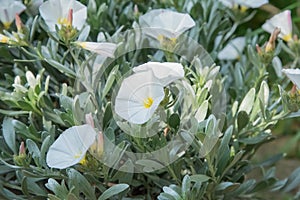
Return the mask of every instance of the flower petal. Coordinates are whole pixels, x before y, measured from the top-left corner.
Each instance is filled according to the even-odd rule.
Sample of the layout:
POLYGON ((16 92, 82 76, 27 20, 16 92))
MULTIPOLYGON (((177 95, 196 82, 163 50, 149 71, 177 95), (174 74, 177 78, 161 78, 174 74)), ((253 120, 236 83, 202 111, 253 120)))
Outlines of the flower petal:
POLYGON ((269 3, 269 1, 267 0, 236 0, 236 3, 242 5, 252 8, 257 8, 265 4, 269 3))
POLYGON ((95 130, 89 125, 82 125, 80 126, 74 126, 64 131, 50 147, 47 154, 46 161, 48 166, 54 168, 63 169, 76 164, 84 157, 87 150, 92 145, 95 140, 96 134, 95 130))
POLYGON ((185 14, 172 11, 164 9, 154 9, 145 14, 139 18, 139 23, 143 29, 144 29, 146 34, 155 38, 157 38, 161 35, 162 35, 168 38, 176 38, 184 32, 189 29, 195 26, 195 22, 194 21, 189 14, 185 14))
POLYGON ((124 119, 125 119, 131 123, 138 124, 142 124, 148 121, 154 113, 160 103, 164 98, 164 91, 163 87, 159 82, 154 75, 152 71, 140 71, 142 72, 135 73, 128 77, 124 79, 121 85, 116 98, 115 103, 115 110, 118 115, 124 119), (152 101, 149 107, 145 107, 145 103, 150 97, 152 101))
POLYGON ((1 4, 0 11, 0 21, 4 24, 9 24, 14 21, 15 17, 16 14, 20 14, 22 12, 26 9, 26 6, 22 3, 18 1, 10 0, 0 0, 0 6, 1 4))
POLYGON ((160 81, 161 85, 165 86, 176 80, 184 77, 184 73, 183 66, 179 63, 166 62, 162 63, 156 62, 149 62, 133 68, 133 70, 135 73, 143 71, 147 71, 151 70, 156 78, 160 81))
POLYGON ((67 18, 69 10, 73 8, 73 27, 74 27, 80 30, 83 26, 85 23, 87 16, 87 7, 78 1, 72 0, 48 0, 41 5, 39 9, 41 16, 51 31, 55 31, 55 25, 58 25, 60 28, 59 19, 62 19, 67 18))
POLYGON ((280 13, 274 16, 265 22, 262 26, 262 28, 266 31, 270 33, 272 33, 276 27, 280 28, 281 30, 279 37, 280 37, 285 40, 288 41, 292 39, 292 27, 291 14, 290 10, 286 10, 286 11, 280 13))
POLYGON ((104 42, 100 43, 94 42, 80 42, 78 41, 74 43, 77 44, 81 46, 83 48, 96 53, 100 55, 101 55, 105 56, 114 58, 114 53, 117 47, 117 45, 113 43, 104 42))
POLYGON ((231 60, 238 59, 240 55, 245 47, 246 43, 245 37, 237 37, 229 42, 218 54, 218 59, 223 60, 231 60))
POLYGON ((289 79, 296 85, 299 90, 300 88, 300 69, 283 69, 282 72, 286 74, 289 79))

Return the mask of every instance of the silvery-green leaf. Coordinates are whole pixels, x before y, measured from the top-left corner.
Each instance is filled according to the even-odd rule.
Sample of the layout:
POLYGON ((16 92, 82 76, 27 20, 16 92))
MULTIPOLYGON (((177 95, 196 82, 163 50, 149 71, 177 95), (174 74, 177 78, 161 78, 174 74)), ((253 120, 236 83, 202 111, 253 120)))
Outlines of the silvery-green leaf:
POLYGON ((238 112, 243 111, 244 111, 248 114, 250 114, 250 112, 252 109, 254 103, 255 95, 255 88, 251 88, 250 90, 245 96, 240 105, 239 110, 238 112))

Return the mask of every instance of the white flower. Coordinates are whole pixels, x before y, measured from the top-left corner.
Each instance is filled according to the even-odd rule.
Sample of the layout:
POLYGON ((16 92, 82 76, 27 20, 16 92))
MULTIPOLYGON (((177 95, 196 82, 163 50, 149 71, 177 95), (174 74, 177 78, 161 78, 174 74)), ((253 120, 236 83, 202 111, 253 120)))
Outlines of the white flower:
POLYGON ((151 70, 156 78, 160 81, 161 85, 165 86, 176 80, 184 77, 184 73, 183 66, 179 63, 163 62, 165 63, 153 62, 149 62, 136 67, 134 67, 133 70, 135 72, 147 71, 151 70))
POLYGON ((265 4, 269 3, 269 1, 267 0, 218 0, 226 6, 230 8, 234 8, 239 6, 238 5, 243 6, 245 7, 240 9, 243 11, 244 11, 248 8, 257 8, 265 4))
POLYGON ((79 126, 74 126, 64 131, 50 147, 47 154, 46 161, 48 166, 53 168, 64 169, 71 166, 76 164, 83 160, 85 156, 85 154, 89 148, 94 142, 96 138, 96 133, 94 129, 89 125, 83 125, 79 126))
POLYGON ((45 2, 41 5, 39 9, 41 16, 51 31, 55 31, 55 25, 57 25, 60 29, 60 27, 63 23, 65 26, 68 22, 68 15, 71 8, 73 11, 73 20, 72 25, 79 30, 82 28, 85 23, 87 16, 87 10, 86 6, 85 6, 79 2, 74 0, 50 0, 45 2))
POLYGON ((113 43, 103 42, 99 43, 95 42, 80 42, 78 41, 74 43, 83 48, 96 53, 100 55, 101 55, 114 58, 114 53, 117 47, 117 45, 113 43))
POLYGON ((0 19, 3 24, 5 28, 9 28, 12 22, 14 21, 15 17, 16 14, 20 14, 22 12, 26 9, 26 7, 22 2, 13 0, 0 0, 0 19))
POLYGON ((172 11, 163 9, 155 9, 145 14, 139 18, 139 23, 141 27, 145 32, 148 35, 157 39, 159 39, 163 36, 170 39, 175 39, 184 32, 189 29, 195 26, 195 22, 194 21, 189 14, 185 14, 172 11))
POLYGON ((289 79, 296 85, 299 90, 300 88, 300 69, 283 69, 282 72, 286 74, 289 79))
POLYGON ((115 110, 118 115, 131 123, 136 124, 142 124, 148 121, 154 113, 163 99, 165 95, 163 86, 162 86, 154 75, 152 71, 140 71, 142 72, 132 74, 132 75, 124 79, 117 94, 115 102, 115 110))
POLYGON ((164 87, 176 80, 184 77, 184 73, 183 66, 178 63, 173 63, 167 62, 163 63, 153 62, 149 62, 133 68, 134 74, 126 78, 122 82, 115 101, 115 110, 118 115, 131 123, 138 124, 142 124, 148 121, 154 113, 163 99, 165 95, 164 91, 164 87))
POLYGON ((269 1, 267 0, 235 0, 235 1, 237 4, 245 6, 251 8, 257 8, 265 4, 269 3, 269 1))
POLYGON ((246 43, 245 37, 237 37, 229 42, 218 54, 218 59, 223 60, 231 60, 238 59, 240 55, 245 47, 246 43))
POLYGON ((279 37, 286 41, 288 41, 292 40, 292 22, 290 9, 280 13, 274 16, 270 19, 265 22, 262 26, 262 28, 266 31, 270 33, 272 33, 276 27, 280 28, 281 30, 279 37))

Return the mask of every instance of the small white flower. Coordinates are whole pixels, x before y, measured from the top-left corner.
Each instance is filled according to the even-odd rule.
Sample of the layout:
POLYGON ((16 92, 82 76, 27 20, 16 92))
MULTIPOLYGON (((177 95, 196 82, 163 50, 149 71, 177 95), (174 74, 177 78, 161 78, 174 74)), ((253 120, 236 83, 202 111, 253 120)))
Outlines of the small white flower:
POLYGON ((22 2, 13 0, 0 0, 0 19, 3 24, 5 28, 9 28, 12 22, 14 21, 15 17, 16 14, 20 14, 22 12, 26 9, 26 7, 22 2))
POLYGON ((245 37, 237 37, 229 42, 218 54, 218 59, 223 60, 234 60, 239 58, 240 56, 240 55, 245 47, 246 43, 245 37))
POLYGON ((117 47, 117 45, 113 43, 103 42, 98 42, 100 43, 94 42, 80 42, 78 41, 74 43, 76 44, 87 50, 97 53, 97 54, 109 57, 114 57, 114 53, 117 47))
POLYGON ((86 124, 87 125, 74 126, 64 131, 49 148, 46 159, 47 165, 52 168, 64 169, 71 166, 76 164, 83 160, 88 149, 94 142, 96 138, 97 133, 95 131, 91 126, 86 124))
POLYGON ((176 80, 184 77, 184 73, 183 66, 178 63, 171 63, 167 62, 163 63, 153 62, 149 62, 133 68, 134 74, 124 79, 121 85, 116 98, 115 105, 115 110, 118 115, 131 123, 138 124, 142 124, 148 121, 152 116, 165 96, 164 87, 176 80))
POLYGON ((296 85, 299 90, 300 88, 300 69, 283 69, 282 72, 286 74, 289 79, 296 85))
POLYGON ((133 70, 135 72, 147 71, 151 70, 156 78, 160 81, 161 85, 165 86, 176 80, 184 77, 184 71, 183 66, 179 63, 166 62, 162 63, 156 62, 149 62, 136 67, 134 67, 133 70))
POLYGON ((244 6, 244 8, 241 8, 243 12, 244 11, 248 9, 246 8, 257 8, 265 4, 269 3, 269 1, 267 0, 218 0, 226 6, 230 8, 234 8, 240 5, 240 6, 244 6))
POLYGON ((132 75, 124 79, 117 94, 115 102, 115 110, 118 115, 131 123, 136 124, 142 124, 148 121, 154 113, 163 99, 165 95, 163 87, 154 75, 152 71, 140 71, 142 72, 132 74, 132 75))
POLYGON ((163 9, 156 9, 150 11, 139 18, 139 23, 141 27, 145 32, 145 34, 146 34, 159 40, 162 36, 171 39, 175 39, 184 32, 189 29, 195 26, 195 22, 194 21, 189 14, 185 14, 176 12, 174 11, 163 9))
POLYGON ((272 33, 276 27, 280 28, 281 30, 279 37, 286 41, 288 41, 292 40, 292 22, 290 9, 280 13, 274 16, 270 19, 265 22, 262 26, 262 28, 266 31, 270 33, 272 33))
POLYGON ((71 8, 73 11, 73 18, 72 25, 79 30, 82 28, 85 23, 87 16, 87 10, 86 6, 82 4, 78 1, 72 0, 48 0, 41 5, 39 9, 41 16, 51 31, 55 31, 55 25, 56 25, 60 28, 61 25, 66 25, 68 22, 68 15, 71 8))

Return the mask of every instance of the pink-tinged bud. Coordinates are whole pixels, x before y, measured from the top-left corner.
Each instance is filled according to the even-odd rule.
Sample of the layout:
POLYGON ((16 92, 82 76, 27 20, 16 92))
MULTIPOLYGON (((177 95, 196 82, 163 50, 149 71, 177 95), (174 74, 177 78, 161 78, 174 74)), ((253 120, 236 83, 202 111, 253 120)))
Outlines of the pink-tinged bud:
POLYGON ((103 133, 100 131, 98 134, 96 139, 94 143, 91 145, 89 151, 90 149, 91 154, 95 156, 96 158, 100 159, 103 153, 104 147, 104 140, 103 133))
POLYGON ((23 24, 21 20, 21 19, 17 13, 15 16, 15 22, 18 32, 20 32, 22 30, 23 24))
POLYGON ((169 129, 170 128, 166 127, 163 132, 164 132, 164 137, 167 137, 169 130, 169 129))
POLYGON ((261 55, 262 55, 262 51, 259 45, 257 43, 256 45, 256 49, 258 54, 261 55))
POLYGON ((26 154, 25 145, 23 141, 22 141, 19 148, 19 155, 25 155, 26 154))
POLYGON ((291 96, 294 96, 297 92, 297 86, 294 84, 290 92, 291 96))
POLYGON ((70 9, 69 11, 67 21, 68 19, 68 25, 71 26, 72 26, 73 20, 73 9, 70 9))
POLYGON ((139 10, 137 4, 135 4, 134 7, 134 14, 137 15, 139 14, 139 10))
POLYGON ((94 128, 95 128, 94 123, 94 121, 91 113, 87 114, 86 113, 85 118, 86 124, 88 124, 94 128))
POLYGON ((270 37, 268 42, 267 43, 265 48, 265 52, 268 52, 274 50, 276 46, 276 42, 275 44, 277 38, 281 31, 279 27, 278 29, 277 26, 272 33, 270 37))
POLYGON ((298 37, 295 33, 293 36, 293 40, 296 41, 298 41, 298 37))

